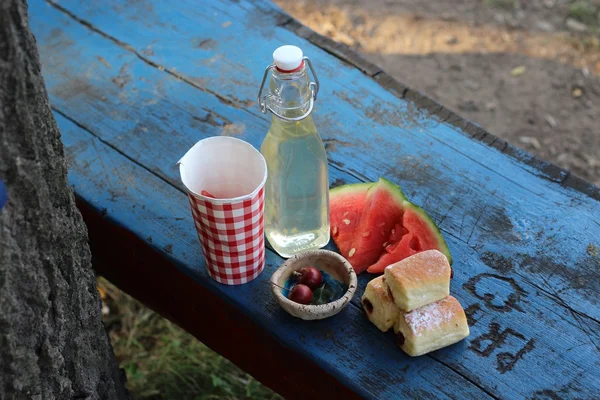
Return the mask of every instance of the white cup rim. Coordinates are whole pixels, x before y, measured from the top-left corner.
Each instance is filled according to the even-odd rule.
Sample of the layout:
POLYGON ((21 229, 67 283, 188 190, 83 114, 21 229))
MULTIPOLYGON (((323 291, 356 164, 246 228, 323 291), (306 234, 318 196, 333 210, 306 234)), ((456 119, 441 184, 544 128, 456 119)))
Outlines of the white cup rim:
MULTIPOLYGON (((231 198, 216 198, 205 196, 192 190, 182 181, 183 184, 187 192, 195 197, 214 204, 224 204, 240 202, 254 198, 265 185, 268 175, 268 171, 266 161, 262 154, 254 146, 248 142, 240 139, 227 136, 214 136, 206 138, 200 140, 186 152, 186 154, 196 147, 204 143, 215 141, 235 141, 242 145, 250 148, 254 154, 258 156, 260 161, 263 165, 265 173, 260 183, 251 193, 231 198)), ((183 176, 183 172, 185 167, 182 161, 185 156, 185 154, 177 163, 180 172, 180 176, 183 176)))

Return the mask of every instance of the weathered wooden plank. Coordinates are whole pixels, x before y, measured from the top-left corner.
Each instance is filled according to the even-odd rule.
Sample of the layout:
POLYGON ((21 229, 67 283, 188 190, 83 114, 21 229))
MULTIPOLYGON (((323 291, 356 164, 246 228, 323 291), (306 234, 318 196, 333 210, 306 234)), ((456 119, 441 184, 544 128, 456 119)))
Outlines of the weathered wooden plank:
MULTIPOLYGON (((231 317, 238 321, 248 318, 262 330, 266 341, 292 350, 300 357, 323 368, 330 375, 361 396, 371 397, 392 398, 398 395, 423 398, 452 398, 458 391, 466 398, 487 398, 486 394, 459 375, 426 357, 411 361, 397 350, 393 341, 372 331, 370 323, 362 316, 359 308, 349 305, 335 319, 302 323, 284 312, 271 296, 268 279, 282 260, 270 252, 264 274, 251 283, 235 287, 218 284, 208 277, 197 241, 197 236, 190 218, 188 200, 184 193, 132 161, 94 136, 57 113, 56 117, 67 151, 70 167, 69 180, 82 202, 115 227, 115 235, 121 235, 120 226, 147 244, 154 252, 161 253, 172 263, 179 266, 187 275, 201 284, 198 288, 201 296, 216 296, 233 307, 241 315, 231 317)), ((217 338, 206 333, 223 352, 235 360, 236 355, 226 349, 243 335, 236 326, 227 326, 221 331, 222 339, 217 343, 217 338), (226 328, 235 329, 229 335, 226 328)), ((180 312, 175 308, 170 309, 174 319, 185 323, 186 312, 191 324, 198 324, 199 304, 195 302, 180 312)), ((220 308, 213 308, 209 302, 202 307, 206 312, 205 330, 217 329, 211 322, 219 319, 220 308)), ((254 352, 252 343, 246 342, 247 349, 257 361, 262 355, 254 352)), ((176 288, 164 287, 169 296, 177 296, 176 288)), ((286 363, 285 353, 276 361, 286 363)), ((260 362, 253 370, 260 376, 260 362)), ((151 281, 148 277, 140 276, 141 282, 151 281)), ((142 258, 142 262, 149 263, 148 258, 142 258)), ((287 377, 293 382, 298 383, 297 379, 287 377)), ((118 264, 125 269, 128 264, 118 264)), ((329 382, 329 378, 324 377, 323 382, 329 382)), ((108 229, 103 236, 111 233, 108 229)))
MULTIPOLYGON (((350 54, 347 49, 341 50, 332 49, 335 45, 304 27, 300 27, 270 2, 211 2, 206 11, 197 10, 196 4, 188 0, 181 2, 180 9, 191 10, 184 14, 176 10, 162 9, 160 2, 139 2, 113 3, 107 7, 96 3, 79 3, 72 0, 61 2, 58 7, 128 48, 137 52, 138 56, 186 79, 202 83, 204 89, 213 90, 236 104, 249 106, 252 110, 257 88, 265 65, 275 46, 286 41, 298 44, 307 42, 291 34, 286 28, 323 46, 325 50, 311 45, 312 52, 320 57, 326 52, 335 54, 360 69, 348 68, 348 64, 337 60, 323 65, 329 78, 341 84, 350 82, 363 71, 371 75, 377 75, 379 70, 358 56, 350 54), (247 49, 260 56, 240 59, 240 54, 247 49), (234 38, 245 37, 243 48, 234 38), (129 33, 128 26, 139 26, 139 30, 129 33), (237 75, 245 75, 244 79, 230 78, 237 75), (197 79, 199 72, 203 72, 201 80, 197 79), (176 20, 177 26, 171 23, 176 20)), ((530 161, 536 172, 553 176, 555 168, 515 148, 508 152, 519 159, 518 165, 522 167, 530 161)), ((445 114, 439 104, 409 89, 405 95, 420 107, 445 114)), ((418 120, 419 115, 402 115, 407 113, 402 103, 397 103, 396 119, 409 118, 426 128, 431 121, 429 113, 423 122, 418 120)), ((464 128, 465 133, 470 134, 479 128, 452 113, 449 121, 464 128)), ((365 80, 361 85, 372 97, 384 92, 384 88, 365 80)), ((600 197, 600 191, 592 185, 586 191, 600 197)), ((383 101, 390 98, 389 94, 378 97, 383 101)), ((371 114, 375 118, 379 117, 375 109, 371 114)), ((385 80, 385 86, 389 86, 392 80, 385 80)), ((492 141, 496 139, 493 135, 488 134, 492 141)))
MULTIPOLYGON (((473 334, 466 349, 462 347, 446 349, 432 356, 500 397, 524 397, 550 390, 563 395, 588 394, 599 388, 588 372, 598 367, 598 333, 597 318, 597 260, 593 246, 598 243, 600 225, 594 225, 599 203, 538 176, 539 171, 507 157, 483 144, 475 143, 449 126, 428 119, 409 105, 384 97, 373 84, 363 83, 364 77, 325 55, 317 62, 341 73, 339 81, 333 76, 320 98, 331 99, 318 110, 317 119, 326 128, 322 134, 328 141, 332 180, 374 179, 382 173, 402 184, 409 196, 424 206, 442 226, 458 264, 453 289, 472 315, 473 334), (524 351, 516 364, 511 365, 509 355, 524 351), (364 132, 376 132, 377 142, 366 136, 364 132), (529 326, 532 319, 541 321, 536 326, 529 326), (370 153, 362 154, 360 148, 370 148, 370 153)), ((105 141, 164 180, 178 184, 174 161, 200 137, 239 130, 224 127, 230 123, 247 127, 240 136, 257 146, 268 124, 252 110, 239 109, 241 103, 211 94, 215 87, 202 92, 141 61, 131 52, 110 47, 107 40, 77 24, 66 26, 62 32, 55 30, 69 21, 34 2, 32 12, 53 105, 94 132, 105 141), (43 12, 54 17, 44 21, 43 12)), ((252 77, 235 75, 250 87, 252 77)), ((367 276, 361 276, 361 294, 367 276)), ((389 363, 382 370, 397 368, 389 363)), ((186 263, 185 268, 202 264, 186 263)))
MULTIPOLYGON (((144 15, 154 18, 154 29, 167 29, 167 31, 150 40, 150 35, 142 29, 131 36, 133 47, 137 49, 137 54, 152 63, 158 63, 169 70, 169 65, 175 64, 174 72, 187 79, 203 83, 206 90, 226 88, 219 94, 226 97, 228 91, 237 93, 226 98, 241 106, 252 103, 255 95, 257 82, 264 66, 259 57, 244 60, 242 64, 228 61, 235 58, 239 52, 237 43, 233 41, 232 49, 224 48, 231 40, 223 45, 217 40, 211 38, 210 45, 205 43, 200 51, 193 44, 205 36, 190 36, 195 34, 207 33, 208 37, 213 33, 226 35, 224 39, 248 34, 244 30, 256 23, 270 39, 258 48, 264 48, 263 54, 267 60, 270 55, 271 46, 277 45, 278 41, 268 42, 277 32, 276 37, 284 41, 290 37, 280 28, 273 28, 279 21, 275 16, 270 19, 270 14, 256 17, 257 11, 250 8, 255 6, 244 3, 240 5, 224 6, 216 1, 214 13, 208 12, 201 15, 193 14, 187 18, 183 16, 178 20, 177 35, 171 35, 172 31, 166 28, 167 22, 178 16, 176 10, 173 15, 161 12, 158 16, 155 10, 160 6, 152 3, 134 4, 130 7, 122 5, 114 6, 120 12, 117 16, 124 24, 105 24, 108 32, 118 35, 120 26, 131 26, 126 23, 136 24, 137 17, 142 11, 140 7, 144 9, 144 15), (223 26, 222 20, 234 17, 245 9, 249 8, 252 15, 245 20, 247 24, 239 23, 223 26), (180 42, 177 47, 183 50, 176 56, 166 49, 168 44, 176 40, 180 42), (234 70, 243 71, 244 79, 230 78, 235 75, 234 70), (201 79, 194 79, 199 72, 205 73, 201 79), (188 36, 184 36, 187 30, 188 36)), ((415 124, 437 137, 438 131, 429 132, 427 128, 436 122, 411 110, 401 102, 384 104, 384 106, 393 106, 395 112, 389 115, 379 115, 375 106, 366 108, 371 117, 383 125, 387 122, 402 122, 407 130, 412 133, 415 124)), ((73 4, 75 8, 85 14, 91 21, 101 23, 108 20, 113 11, 110 7, 98 6, 91 4, 73 4)), ((362 78, 362 74, 355 74, 359 71, 339 67, 345 65, 339 62, 335 65, 322 65, 329 71, 329 78, 340 84, 362 78)), ((369 86, 366 80, 360 87, 363 92, 347 93, 356 96, 372 94, 375 100, 389 100, 390 96, 377 98, 377 85, 369 86)), ((489 168, 493 169, 499 166, 507 169, 506 157, 499 157, 500 163, 487 162, 489 168)), ((512 176, 512 167, 506 171, 497 171, 508 178, 512 176)), ((541 173, 538 169, 525 168, 532 173, 541 173)), ((527 186, 536 182, 525 179, 523 183, 527 186)), ((498 155, 492 149, 483 155, 498 155)), ((476 129, 473 125, 465 123, 465 128, 476 129)), ((527 167, 522 163, 516 163, 519 168, 527 167)), ((249 35, 249 46, 255 45, 249 35)), ((320 117, 325 121, 331 121, 330 117, 320 117)), ((334 127, 331 132, 332 135, 338 133, 334 127)), ((255 107, 250 107, 250 112, 256 112, 255 107)), ((547 187, 543 187, 536 192, 540 193, 547 187)), ((521 159, 527 158, 523 153, 521 159)), ((327 103, 320 105, 327 107, 327 103)), ((130 35, 125 36, 130 40, 130 35)), ((330 112, 326 109, 325 114, 330 112)))

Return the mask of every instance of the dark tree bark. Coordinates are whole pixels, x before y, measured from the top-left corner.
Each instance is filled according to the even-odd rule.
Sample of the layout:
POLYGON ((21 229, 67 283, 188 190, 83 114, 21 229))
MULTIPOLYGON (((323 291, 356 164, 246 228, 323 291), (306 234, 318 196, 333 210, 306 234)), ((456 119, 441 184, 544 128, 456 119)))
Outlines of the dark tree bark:
POLYGON ((8 203, 0 212, 0 399, 126 399, 127 395, 113 351, 101 321, 100 300, 96 285, 87 238, 87 232, 66 179, 67 167, 59 132, 51 111, 41 72, 35 40, 29 29, 26 0, 1 0, 0 5, 0 176, 8 188, 8 203))

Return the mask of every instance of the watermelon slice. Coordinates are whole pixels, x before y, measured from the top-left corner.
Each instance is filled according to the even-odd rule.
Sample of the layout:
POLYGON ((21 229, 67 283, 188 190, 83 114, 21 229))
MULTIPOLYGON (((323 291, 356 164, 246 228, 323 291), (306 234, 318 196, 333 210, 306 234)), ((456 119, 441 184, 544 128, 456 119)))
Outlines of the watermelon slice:
POLYGON ((384 178, 380 178, 378 182, 370 187, 367 194, 364 208, 349 250, 341 255, 347 258, 357 274, 361 273, 378 260, 387 245, 391 232, 398 221, 402 221, 403 209, 403 204, 406 200, 400 188, 384 178))
POLYGON ((378 182, 346 185, 332 189, 330 193, 330 215, 331 235, 340 252, 350 263, 357 274, 366 270, 371 273, 382 273, 385 267, 419 252, 432 249, 437 249, 446 255, 451 264, 452 259, 445 241, 438 228, 425 211, 407 200, 399 187, 381 177, 378 182))
POLYGON ((402 219, 402 224, 397 224, 389 239, 389 243, 379 260, 366 270, 370 273, 382 273, 387 266, 417 253, 428 250, 436 249, 446 255, 450 264, 452 264, 452 258, 446 243, 438 228, 424 210, 408 201, 405 201, 403 205, 404 213, 402 219))
POLYGON ((347 256, 350 249, 356 228, 360 220, 366 201, 368 190, 374 184, 370 183, 363 183, 359 184, 349 184, 337 187, 330 190, 330 224, 331 236, 342 255, 347 256))

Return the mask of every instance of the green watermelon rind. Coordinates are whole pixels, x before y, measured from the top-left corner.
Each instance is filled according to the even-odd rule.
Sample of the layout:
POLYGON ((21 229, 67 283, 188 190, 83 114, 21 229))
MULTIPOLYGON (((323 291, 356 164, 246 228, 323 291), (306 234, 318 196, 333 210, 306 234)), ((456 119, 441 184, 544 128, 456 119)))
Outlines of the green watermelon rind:
POLYGON ((396 197, 398 204, 402 204, 404 201, 408 201, 399 186, 384 178, 379 178, 379 180, 374 182, 357 183, 341 185, 331 189, 329 195, 331 199, 347 194, 355 194, 364 191, 374 190, 378 187, 378 183, 384 185, 388 191, 396 197))
POLYGON ((348 194, 354 194, 359 193, 362 191, 367 191, 373 184, 371 181, 366 183, 358 183, 341 185, 334 188, 330 189, 329 194, 330 200, 335 200, 336 197, 348 194))
POLYGON ((407 200, 403 204, 404 209, 410 209, 421 217, 424 221, 430 229, 430 230, 437 240, 438 246, 438 250, 444 254, 447 258, 450 265, 452 265, 452 257, 448 246, 441 232, 437 226, 434 222, 429 216, 422 208, 407 200))
MULTIPOLYGON (((390 181, 386 179, 381 177, 377 183, 384 186, 388 191, 388 192, 392 194, 397 202, 401 206, 406 201, 408 201, 402 190, 400 186, 395 184, 390 181)), ((374 189, 376 186, 374 184, 374 189)))

